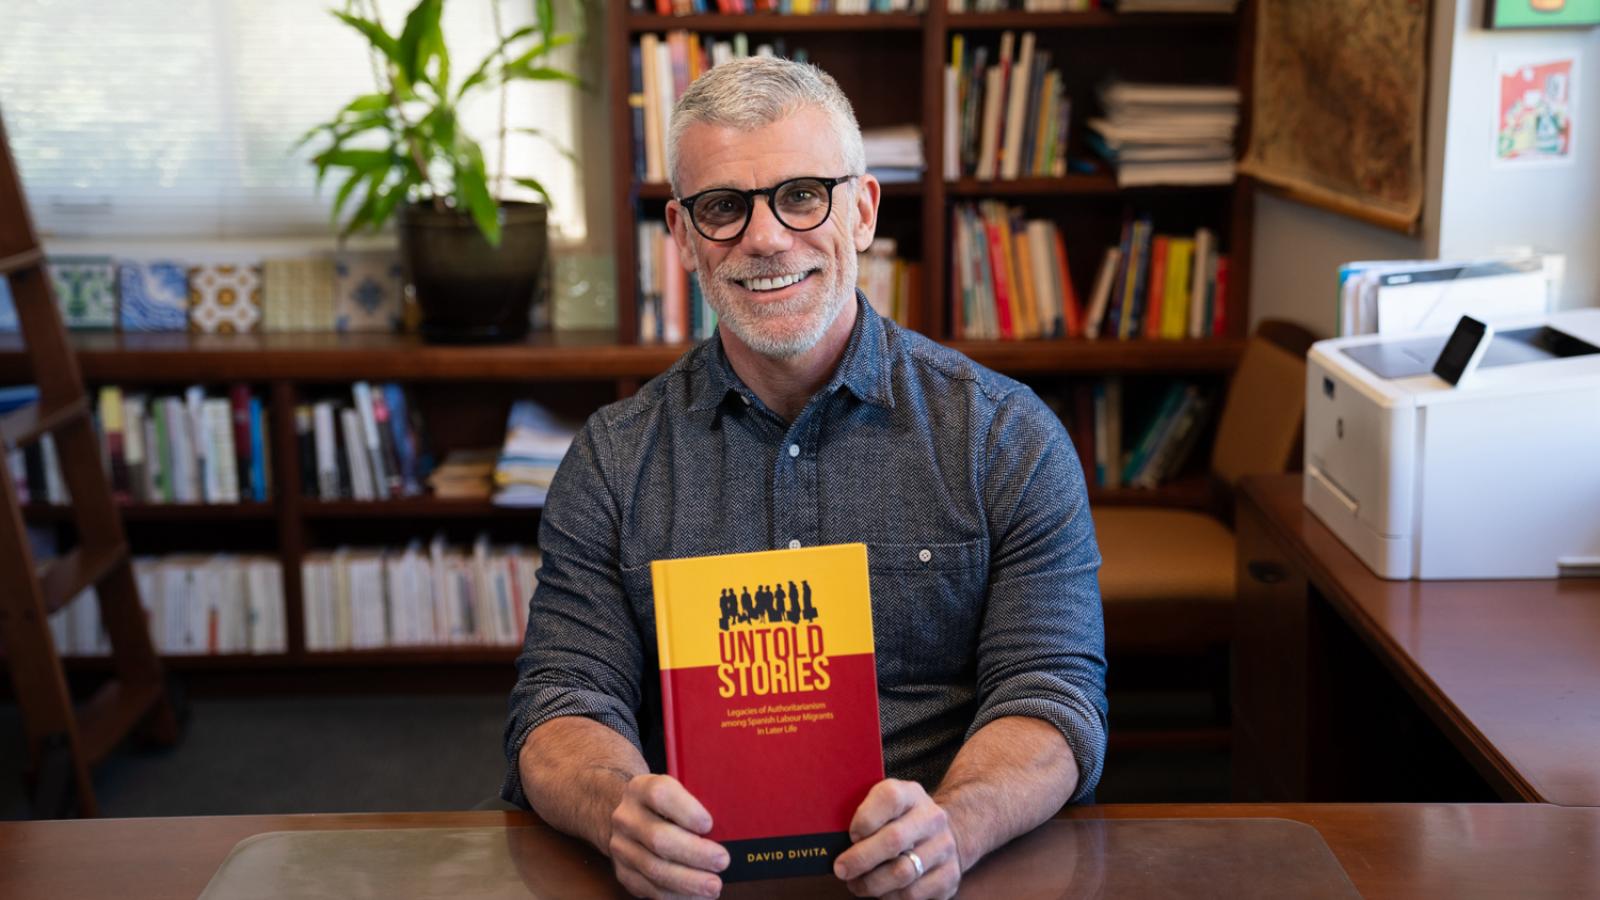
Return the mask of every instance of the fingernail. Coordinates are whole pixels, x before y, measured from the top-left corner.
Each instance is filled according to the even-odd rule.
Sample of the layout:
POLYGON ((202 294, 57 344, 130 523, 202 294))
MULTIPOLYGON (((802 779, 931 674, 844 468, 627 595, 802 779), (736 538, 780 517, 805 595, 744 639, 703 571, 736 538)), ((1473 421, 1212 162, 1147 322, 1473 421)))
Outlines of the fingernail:
POLYGON ((724 853, 718 857, 714 867, 719 871, 726 869, 730 863, 730 857, 725 853, 724 853))
POLYGON ((846 870, 842 863, 837 862, 833 868, 834 874, 841 880, 847 880, 846 870))

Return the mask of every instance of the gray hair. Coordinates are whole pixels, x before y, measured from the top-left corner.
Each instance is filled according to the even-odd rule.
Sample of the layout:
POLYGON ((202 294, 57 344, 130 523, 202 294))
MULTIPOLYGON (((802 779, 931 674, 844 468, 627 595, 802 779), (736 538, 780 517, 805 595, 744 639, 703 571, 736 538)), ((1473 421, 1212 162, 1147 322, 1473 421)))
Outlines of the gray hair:
POLYGON ((850 103, 833 77, 813 65, 769 57, 748 57, 717 65, 693 82, 677 103, 672 114, 667 145, 668 172, 674 194, 680 194, 680 141, 685 130, 698 123, 750 131, 777 122, 807 106, 822 109, 832 122, 835 139, 843 154, 846 173, 808 173, 829 177, 837 175, 857 175, 865 173, 865 156, 861 132, 850 103))

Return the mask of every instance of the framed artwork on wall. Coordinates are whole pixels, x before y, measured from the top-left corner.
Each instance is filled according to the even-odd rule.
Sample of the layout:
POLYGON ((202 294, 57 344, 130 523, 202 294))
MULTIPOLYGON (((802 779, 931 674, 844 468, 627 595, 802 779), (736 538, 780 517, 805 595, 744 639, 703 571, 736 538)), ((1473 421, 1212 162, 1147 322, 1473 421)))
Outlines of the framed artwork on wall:
POLYGON ((1585 28, 1600 25, 1600 0, 1485 0, 1485 28, 1585 28))

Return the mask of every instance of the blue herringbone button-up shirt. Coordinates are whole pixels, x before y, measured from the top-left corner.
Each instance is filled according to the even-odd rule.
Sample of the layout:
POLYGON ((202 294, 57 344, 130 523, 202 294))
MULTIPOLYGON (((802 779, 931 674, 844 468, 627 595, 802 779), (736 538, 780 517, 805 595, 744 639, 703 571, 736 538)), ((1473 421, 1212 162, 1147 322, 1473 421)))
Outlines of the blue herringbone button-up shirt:
POLYGON ((633 396, 592 415, 556 474, 539 530, 543 557, 506 729, 506 800, 526 805, 517 767, 518 750, 533 727, 558 716, 583 715, 613 728, 638 745, 654 771, 665 771, 650 562, 657 559, 851 542, 867 544, 885 762, 888 774, 936 787, 965 738, 996 717, 1035 716, 1059 728, 1074 752, 1082 776, 1073 799, 1089 797, 1100 776, 1106 740, 1102 615, 1097 580, 1099 559, 1081 466, 1060 423, 1029 388, 881 318, 858 296, 858 318, 834 378, 787 424, 737 378, 716 335, 700 344, 633 396))

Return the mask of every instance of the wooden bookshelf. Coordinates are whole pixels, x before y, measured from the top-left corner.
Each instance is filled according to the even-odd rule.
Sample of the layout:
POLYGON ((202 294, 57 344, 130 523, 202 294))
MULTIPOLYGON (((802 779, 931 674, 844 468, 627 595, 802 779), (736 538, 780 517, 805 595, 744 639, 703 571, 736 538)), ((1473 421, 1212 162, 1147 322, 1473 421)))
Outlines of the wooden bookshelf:
MULTIPOLYGON (((1094 87, 1111 72, 1139 81, 1237 83, 1247 95, 1254 3, 1244 0, 1237 14, 1118 14, 1106 11, 1074 13, 949 13, 941 0, 931 0, 925 13, 793 16, 771 14, 665 16, 618 13, 608 22, 608 61, 613 134, 612 183, 630 186, 631 208, 615 222, 614 242, 618 250, 618 343, 637 342, 637 221, 660 218, 670 194, 665 185, 639 182, 635 177, 633 127, 626 99, 629 88, 629 50, 642 34, 684 30, 713 37, 745 32, 753 43, 781 38, 835 76, 850 97, 863 128, 912 123, 924 132, 925 173, 918 183, 885 185, 879 228, 923 263, 925 295, 910 313, 910 325, 936 338, 951 335, 947 242, 954 203, 995 197, 1071 224, 1068 249, 1076 294, 1088 297, 1101 251, 1116 242, 1123 209, 1155 209, 1157 231, 1203 223, 1216 230, 1230 259, 1228 338, 1243 340, 1249 319, 1249 252, 1252 235, 1252 202, 1243 179, 1231 185, 1120 188, 1109 171, 1007 181, 943 180, 943 71, 953 34, 990 38, 1005 30, 1035 32, 1042 48, 1053 48, 1072 100, 1071 156, 1092 159, 1085 144, 1086 120, 1095 113, 1094 87)), ((1048 355, 1022 351, 997 357, 1025 361, 1022 373, 1049 372, 1048 355)), ((1145 344, 1153 359, 1139 370, 1159 370, 1169 351, 1145 344)), ((1240 107, 1239 147, 1248 141, 1248 96, 1240 107)), ((1108 352, 1103 359, 1123 360, 1121 352, 1108 352)), ((1179 351, 1176 360, 1191 359, 1189 351, 1179 351)))
MULTIPOLYGON (((635 226, 641 216, 659 217, 670 195, 668 186, 635 181, 628 105, 628 48, 641 34, 682 28, 708 34, 749 33, 753 42, 782 36, 840 79, 865 127, 913 122, 931 137, 943 134, 942 71, 952 35, 1032 30, 1071 68, 1073 155, 1087 157, 1081 137, 1092 108, 1092 86, 1115 66, 1126 77, 1153 80, 1237 80, 1246 91, 1253 2, 1237 16, 1074 14, 949 14, 941 0, 930 0, 926 14, 693 16, 629 15, 610 3, 606 47, 613 134, 610 174, 623 210, 615 222, 617 330, 535 335, 511 344, 480 346, 429 345, 414 336, 370 334, 215 335, 76 333, 70 339, 87 382, 155 390, 246 382, 260 395, 271 427, 272 501, 265 503, 124 506, 135 553, 163 548, 277 553, 283 561, 288 649, 279 655, 170 656, 172 668, 208 683, 251 690, 293 685, 389 686, 396 676, 424 689, 447 683, 510 684, 512 648, 461 646, 330 652, 306 650, 300 568, 307 554, 343 544, 370 546, 368 535, 488 532, 529 542, 536 533, 539 510, 502 508, 485 501, 418 498, 368 502, 304 498, 293 423, 295 404, 343 390, 354 380, 402 382, 414 391, 435 445, 482 446, 498 441, 509 396, 530 394, 577 414, 628 394, 672 364, 688 347, 638 344, 635 226), (428 678, 439 666, 451 669, 450 679, 428 678)), ((923 264, 926 294, 913 311, 913 325, 991 368, 1041 385, 1119 374, 1141 379, 1183 376, 1223 383, 1242 357, 1249 314, 1251 202, 1246 186, 1120 189, 1109 172, 1013 181, 942 180, 942 143, 936 137, 925 142, 926 172, 920 181, 884 185, 882 229, 923 264), (1124 208, 1153 208, 1216 228, 1231 259, 1227 336, 1181 341, 1112 340, 950 341, 948 229, 955 203, 994 197, 1058 219, 1075 246, 1069 248, 1076 291, 1087 297, 1099 254, 1112 243, 1124 208)), ((1201 459, 1189 474, 1153 490, 1091 489, 1091 502, 1208 508, 1214 494, 1201 459)), ((0 385, 31 379, 17 335, 0 335, 0 385)), ((67 510, 35 504, 25 510, 29 523, 70 529, 67 510)), ((71 660, 89 673, 108 671, 104 659, 71 660)))

